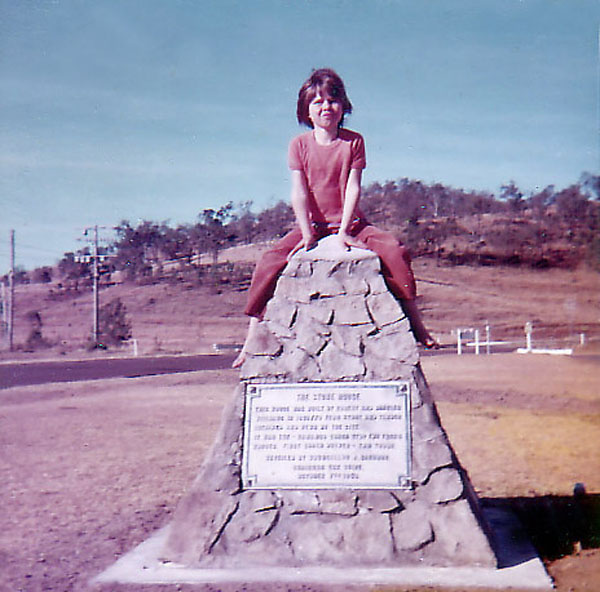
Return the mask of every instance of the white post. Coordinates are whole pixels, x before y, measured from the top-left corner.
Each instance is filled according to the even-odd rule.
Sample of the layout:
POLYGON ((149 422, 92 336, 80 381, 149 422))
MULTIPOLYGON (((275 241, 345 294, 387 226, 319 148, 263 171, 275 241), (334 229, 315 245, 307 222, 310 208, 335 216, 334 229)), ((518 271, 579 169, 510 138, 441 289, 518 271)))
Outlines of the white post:
POLYGON ((526 350, 529 352, 533 351, 532 350, 532 331, 533 327, 531 322, 529 320, 525 325, 524 330, 526 337, 526 350))
POLYGON ((486 322, 485 328, 486 334, 486 354, 489 355, 490 353, 490 346, 491 334, 490 327, 489 323, 486 322))
POLYGON ((480 334, 479 329, 475 329, 474 335, 475 339, 475 353, 476 355, 480 355, 480 334))
POLYGON ((457 355, 462 355, 462 336, 461 334, 462 332, 460 328, 458 328, 457 331, 457 355))
POLYGON ((138 343, 137 339, 133 339, 132 346, 133 344, 133 353, 134 357, 137 357, 138 355, 138 343))

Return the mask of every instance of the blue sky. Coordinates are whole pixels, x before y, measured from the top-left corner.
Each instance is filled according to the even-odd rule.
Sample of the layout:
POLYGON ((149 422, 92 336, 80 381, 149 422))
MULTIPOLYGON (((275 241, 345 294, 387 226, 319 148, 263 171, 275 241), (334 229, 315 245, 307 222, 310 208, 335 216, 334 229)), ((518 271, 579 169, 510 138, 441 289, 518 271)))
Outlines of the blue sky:
POLYGON ((346 124, 365 135, 368 161, 364 184, 406 177, 497 193, 501 185, 512 179, 528 193, 553 183, 558 189, 577 182, 583 171, 599 171, 599 2, 595 0, 253 0, 0 0, 0 275, 9 269, 9 229, 16 230, 16 263, 27 268, 54 263, 66 252, 82 248, 82 228, 96 224, 110 228, 123 219, 193 223, 201 209, 252 199, 256 210, 288 197, 287 143, 299 130, 294 118, 297 90, 313 67, 332 66, 344 77, 355 111, 346 124))

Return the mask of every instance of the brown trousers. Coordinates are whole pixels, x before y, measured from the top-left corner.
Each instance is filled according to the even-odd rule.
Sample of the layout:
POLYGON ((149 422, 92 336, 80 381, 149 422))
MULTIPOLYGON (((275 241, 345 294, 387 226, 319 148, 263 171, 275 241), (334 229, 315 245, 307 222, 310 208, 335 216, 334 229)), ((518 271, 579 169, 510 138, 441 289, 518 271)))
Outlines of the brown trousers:
MULTIPOLYGON (((416 287, 413 273, 411 267, 411 258, 407 249, 389 232, 381 230, 362 221, 355 224, 352 228, 350 234, 365 243, 369 249, 377 254, 381 261, 382 273, 390 291, 399 299, 413 300, 416 296, 416 287)), ((245 313, 250 316, 262 318, 266 304, 273 295, 278 278, 286 265, 288 255, 300 241, 302 237, 300 229, 296 227, 276 243, 273 248, 263 254, 255 268, 249 290, 245 313)), ((317 236, 321 238, 336 231, 334 229, 320 228, 317 236)))

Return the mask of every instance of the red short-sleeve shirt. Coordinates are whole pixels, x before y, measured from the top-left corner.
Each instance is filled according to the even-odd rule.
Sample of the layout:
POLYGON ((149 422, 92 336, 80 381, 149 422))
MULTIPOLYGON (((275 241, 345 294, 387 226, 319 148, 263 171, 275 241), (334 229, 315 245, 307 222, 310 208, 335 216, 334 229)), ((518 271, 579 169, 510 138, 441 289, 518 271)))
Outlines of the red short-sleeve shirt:
POLYGON ((307 180, 309 191, 309 209, 312 221, 318 223, 339 224, 342 216, 344 195, 349 174, 351 169, 362 169, 366 167, 366 162, 364 141, 361 135, 353 131, 341 128, 335 141, 328 145, 320 145, 316 141, 312 130, 296 137, 290 142, 288 160, 290 169, 303 171, 307 180))

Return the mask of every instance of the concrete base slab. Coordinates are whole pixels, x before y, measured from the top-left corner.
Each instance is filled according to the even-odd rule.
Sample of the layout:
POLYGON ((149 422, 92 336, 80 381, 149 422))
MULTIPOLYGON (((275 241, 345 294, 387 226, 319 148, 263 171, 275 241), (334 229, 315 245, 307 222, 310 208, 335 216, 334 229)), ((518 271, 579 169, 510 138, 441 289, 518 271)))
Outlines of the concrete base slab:
POLYGON ((380 568, 290 567, 267 567, 223 569, 194 568, 161 561, 159 557, 168 534, 168 526, 157 532, 94 579, 92 583, 181 584, 233 584, 280 583, 338 585, 394 585, 417 586, 510 588, 548 590, 553 588, 552 581, 530 543, 524 536, 519 524, 511 513, 497 508, 489 508, 484 511, 493 528, 497 543, 500 568, 496 569, 469 567, 385 567, 380 568))

